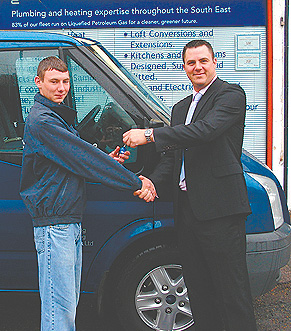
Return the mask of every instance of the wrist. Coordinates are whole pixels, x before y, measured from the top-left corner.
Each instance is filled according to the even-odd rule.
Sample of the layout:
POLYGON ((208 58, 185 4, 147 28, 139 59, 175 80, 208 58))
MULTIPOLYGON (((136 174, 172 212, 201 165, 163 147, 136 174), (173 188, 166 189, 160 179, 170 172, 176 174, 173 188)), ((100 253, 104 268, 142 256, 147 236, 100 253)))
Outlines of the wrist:
POLYGON ((150 137, 151 141, 151 142, 155 142, 154 135, 154 129, 152 129, 152 133, 150 137))

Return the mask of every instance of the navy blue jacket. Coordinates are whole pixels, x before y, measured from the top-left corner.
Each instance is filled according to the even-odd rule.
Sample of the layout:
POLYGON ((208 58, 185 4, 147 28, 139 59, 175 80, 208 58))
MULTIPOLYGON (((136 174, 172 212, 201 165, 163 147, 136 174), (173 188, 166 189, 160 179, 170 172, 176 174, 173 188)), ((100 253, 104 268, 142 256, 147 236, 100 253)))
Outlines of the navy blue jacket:
POLYGON ((86 201, 85 186, 85 181, 101 183, 114 189, 134 191, 141 188, 141 182, 139 178, 99 149, 80 138, 73 125, 76 115, 76 111, 63 104, 54 103, 37 92, 35 102, 26 120, 24 135, 24 146, 20 194, 32 218, 34 226, 43 226, 64 223, 62 224, 81 222, 86 201))

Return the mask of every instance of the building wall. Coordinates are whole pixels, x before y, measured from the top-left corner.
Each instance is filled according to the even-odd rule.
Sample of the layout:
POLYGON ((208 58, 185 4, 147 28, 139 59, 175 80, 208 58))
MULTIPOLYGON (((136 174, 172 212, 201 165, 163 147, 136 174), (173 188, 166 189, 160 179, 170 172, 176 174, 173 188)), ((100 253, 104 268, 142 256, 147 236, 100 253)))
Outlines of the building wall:
POLYGON ((284 28, 285 16, 285 1, 279 0, 273 0, 273 146, 272 150, 273 156, 272 167, 275 174, 283 186, 284 174, 284 150, 284 28))

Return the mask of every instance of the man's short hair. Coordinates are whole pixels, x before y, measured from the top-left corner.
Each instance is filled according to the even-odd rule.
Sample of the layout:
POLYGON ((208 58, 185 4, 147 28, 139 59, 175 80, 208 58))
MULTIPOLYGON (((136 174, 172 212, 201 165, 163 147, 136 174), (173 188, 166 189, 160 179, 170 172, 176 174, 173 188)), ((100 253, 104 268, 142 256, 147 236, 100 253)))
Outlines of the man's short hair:
POLYGON ((53 56, 48 56, 50 57, 45 58, 39 63, 37 71, 37 75, 42 81, 44 77, 46 71, 50 70, 54 70, 54 69, 61 72, 67 72, 68 70, 67 65, 62 60, 57 57, 53 56))
POLYGON ((214 52, 211 44, 205 40, 193 40, 189 42, 184 46, 182 54, 183 61, 185 64, 185 54, 187 49, 192 48, 196 48, 205 45, 209 50, 212 56, 212 59, 214 59, 214 52))

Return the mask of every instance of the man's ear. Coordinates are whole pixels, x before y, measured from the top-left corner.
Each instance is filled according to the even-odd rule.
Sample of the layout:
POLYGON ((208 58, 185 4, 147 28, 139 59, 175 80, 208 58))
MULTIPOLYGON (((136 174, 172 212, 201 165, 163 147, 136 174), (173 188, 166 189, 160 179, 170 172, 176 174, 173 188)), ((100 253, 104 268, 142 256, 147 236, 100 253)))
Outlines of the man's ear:
POLYGON ((215 58, 214 57, 213 62, 216 68, 217 66, 217 58, 215 58))
POLYGON ((39 89, 41 86, 41 80, 39 76, 36 76, 34 79, 36 85, 39 89))

